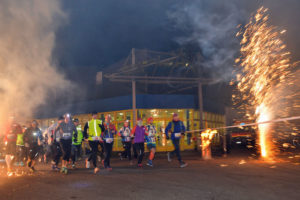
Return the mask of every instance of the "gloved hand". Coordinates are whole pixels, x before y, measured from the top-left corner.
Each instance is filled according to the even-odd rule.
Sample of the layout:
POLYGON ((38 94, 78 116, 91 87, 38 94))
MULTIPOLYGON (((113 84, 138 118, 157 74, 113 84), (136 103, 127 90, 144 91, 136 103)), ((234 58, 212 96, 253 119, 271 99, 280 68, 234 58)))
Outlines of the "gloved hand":
POLYGON ((182 134, 180 135, 185 136, 185 133, 183 132, 180 133, 182 134))
POLYGON ((169 136, 166 136, 166 139, 169 140, 170 139, 169 136))
POLYGON ((74 138, 74 143, 77 143, 77 138, 74 138))

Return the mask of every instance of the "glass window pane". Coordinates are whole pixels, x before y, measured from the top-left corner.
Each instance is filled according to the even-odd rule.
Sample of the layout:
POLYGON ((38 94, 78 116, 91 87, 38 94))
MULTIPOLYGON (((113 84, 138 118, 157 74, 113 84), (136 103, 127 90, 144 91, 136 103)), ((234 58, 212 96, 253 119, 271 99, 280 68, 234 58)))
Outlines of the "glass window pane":
POLYGON ((116 121, 124 121, 124 112, 118 112, 116 115, 116 121))

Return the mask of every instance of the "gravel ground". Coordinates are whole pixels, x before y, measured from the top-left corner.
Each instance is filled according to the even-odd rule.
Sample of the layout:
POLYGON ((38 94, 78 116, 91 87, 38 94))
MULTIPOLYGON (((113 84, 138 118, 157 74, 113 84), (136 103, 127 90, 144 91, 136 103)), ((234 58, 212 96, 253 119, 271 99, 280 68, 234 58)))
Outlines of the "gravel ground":
POLYGON ((161 155, 156 158, 154 168, 145 167, 141 169, 129 165, 128 161, 121 161, 115 157, 112 162, 113 171, 109 172, 103 169, 96 176, 91 169, 84 169, 84 164, 82 160, 79 164, 78 169, 73 170, 67 175, 63 175, 57 172, 52 172, 49 165, 39 164, 37 167, 37 172, 33 174, 25 174, 18 176, 7 177, 4 172, 4 168, 1 169, 0 178, 0 199, 39 200, 53 199, 57 200, 62 199, 151 199, 193 199, 226 200, 261 199, 265 200, 272 199, 300 199, 300 164, 299 155, 288 158, 281 158, 274 162, 264 162, 254 158, 247 154, 230 155, 226 157, 218 157, 208 161, 204 161, 199 157, 198 153, 190 152, 184 154, 185 161, 189 164, 187 168, 179 168, 177 161, 167 162, 165 155, 161 155))

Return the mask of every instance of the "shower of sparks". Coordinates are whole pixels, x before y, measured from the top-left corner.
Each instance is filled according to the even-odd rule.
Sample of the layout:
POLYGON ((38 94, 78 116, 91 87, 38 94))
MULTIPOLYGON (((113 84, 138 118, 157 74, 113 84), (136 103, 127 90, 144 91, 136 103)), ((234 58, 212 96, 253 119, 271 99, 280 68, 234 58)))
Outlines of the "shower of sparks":
MULTIPOLYGON (((295 109, 300 104, 296 101, 297 91, 295 81, 296 64, 291 62, 291 54, 286 50, 286 46, 281 38, 286 31, 270 25, 269 18, 268 9, 261 7, 254 16, 252 16, 248 24, 238 32, 237 36, 241 38, 241 43, 240 58, 236 59, 237 69, 237 73, 236 77, 238 94, 233 95, 234 104, 242 111, 247 118, 253 121, 260 122, 268 121, 279 117, 290 116, 295 109)), ((275 130, 275 125, 271 124, 262 124, 258 126, 258 139, 257 144, 260 150, 260 153, 263 158, 273 158, 275 151, 275 141, 272 136, 275 130)), ((288 129, 283 129, 283 125, 286 127, 288 123, 276 125, 277 137, 288 129)), ((297 126, 292 128, 297 131, 297 126)), ((290 128, 293 125, 289 124, 290 128)))
POLYGON ((214 130, 209 129, 205 130, 205 131, 201 133, 201 141, 202 151, 202 155, 203 159, 210 159, 211 157, 211 142, 214 136, 217 132, 217 130, 214 130))

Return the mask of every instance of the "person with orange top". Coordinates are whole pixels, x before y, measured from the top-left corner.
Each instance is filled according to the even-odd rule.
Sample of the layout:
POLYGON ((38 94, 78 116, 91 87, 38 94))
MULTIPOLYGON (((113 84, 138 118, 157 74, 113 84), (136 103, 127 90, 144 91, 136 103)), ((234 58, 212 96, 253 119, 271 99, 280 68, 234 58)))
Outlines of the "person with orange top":
POLYGON ((156 135, 157 133, 155 125, 153 123, 153 118, 151 117, 149 117, 147 121, 148 121, 148 125, 146 125, 146 137, 147 147, 149 151, 149 156, 147 164, 148 166, 153 167, 153 160, 155 156, 156 148, 156 135))

